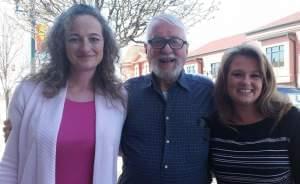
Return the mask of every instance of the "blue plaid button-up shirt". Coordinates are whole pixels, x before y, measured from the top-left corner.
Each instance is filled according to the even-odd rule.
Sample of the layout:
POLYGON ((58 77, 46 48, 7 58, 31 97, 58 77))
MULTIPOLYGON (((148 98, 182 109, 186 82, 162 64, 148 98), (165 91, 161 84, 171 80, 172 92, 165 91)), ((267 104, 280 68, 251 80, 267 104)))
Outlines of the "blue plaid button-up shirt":
POLYGON ((209 132, 205 119, 213 110, 213 102, 212 97, 213 83, 208 79, 198 76, 185 74, 184 71, 177 81, 168 91, 167 98, 164 97, 152 74, 127 81, 128 97, 127 118, 123 130, 121 144, 121 148, 123 156, 123 172, 119 180, 119 184, 206 184, 208 175, 208 154, 209 132))

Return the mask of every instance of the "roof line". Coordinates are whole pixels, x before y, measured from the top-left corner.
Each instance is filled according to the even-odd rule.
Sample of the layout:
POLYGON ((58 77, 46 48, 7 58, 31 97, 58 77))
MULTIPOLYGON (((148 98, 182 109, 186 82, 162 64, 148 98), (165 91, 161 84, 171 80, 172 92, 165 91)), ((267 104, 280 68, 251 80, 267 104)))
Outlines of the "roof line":
POLYGON ((281 24, 277 25, 264 28, 255 30, 254 31, 246 32, 246 35, 256 34, 257 33, 269 30, 276 28, 278 28, 283 27, 288 25, 300 23, 300 20, 296 20, 298 21, 288 22, 290 23, 281 24))

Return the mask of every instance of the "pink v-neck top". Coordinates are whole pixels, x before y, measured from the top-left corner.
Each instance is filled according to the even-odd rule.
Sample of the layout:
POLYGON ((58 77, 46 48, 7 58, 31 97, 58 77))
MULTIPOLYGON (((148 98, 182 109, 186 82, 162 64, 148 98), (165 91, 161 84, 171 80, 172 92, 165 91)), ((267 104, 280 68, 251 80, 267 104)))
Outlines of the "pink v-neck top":
POLYGON ((59 130, 57 139, 56 158, 56 184, 92 184, 93 180, 93 168, 95 149, 95 124, 96 120, 95 105, 94 101, 86 102, 76 102, 66 99, 64 107, 62 119, 59 130))

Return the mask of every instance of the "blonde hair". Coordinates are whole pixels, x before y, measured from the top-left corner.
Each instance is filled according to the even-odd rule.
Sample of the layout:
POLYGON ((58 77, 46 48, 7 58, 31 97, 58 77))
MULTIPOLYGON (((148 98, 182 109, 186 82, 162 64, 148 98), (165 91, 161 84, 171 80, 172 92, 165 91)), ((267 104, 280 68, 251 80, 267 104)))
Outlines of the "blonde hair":
POLYGON ((271 117, 275 119, 274 128, 284 115, 292 106, 287 96, 285 96, 277 92, 276 87, 276 82, 275 77, 272 66, 265 55, 256 47, 244 44, 246 45, 241 45, 234 48, 230 49, 223 54, 221 65, 219 69, 214 91, 216 107, 218 111, 221 120, 225 123, 231 123, 233 116, 233 103, 231 99, 228 94, 227 87, 226 88, 228 81, 227 77, 229 70, 230 66, 235 57, 241 55, 247 57, 252 58, 256 60, 262 76, 263 85, 261 93, 259 97, 256 102, 257 109, 263 116, 267 117, 271 117))

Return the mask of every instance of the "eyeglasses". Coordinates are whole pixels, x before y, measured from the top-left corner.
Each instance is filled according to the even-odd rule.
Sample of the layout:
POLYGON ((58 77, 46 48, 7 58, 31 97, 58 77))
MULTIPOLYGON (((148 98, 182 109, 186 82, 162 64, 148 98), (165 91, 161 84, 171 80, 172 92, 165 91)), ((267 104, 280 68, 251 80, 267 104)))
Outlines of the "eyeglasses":
POLYGON ((157 49, 163 49, 166 45, 167 44, 173 49, 181 49, 185 43, 186 45, 187 43, 187 41, 181 39, 176 37, 173 37, 168 39, 159 37, 155 37, 157 38, 154 38, 150 40, 148 40, 148 42, 151 46, 152 48, 157 49))

